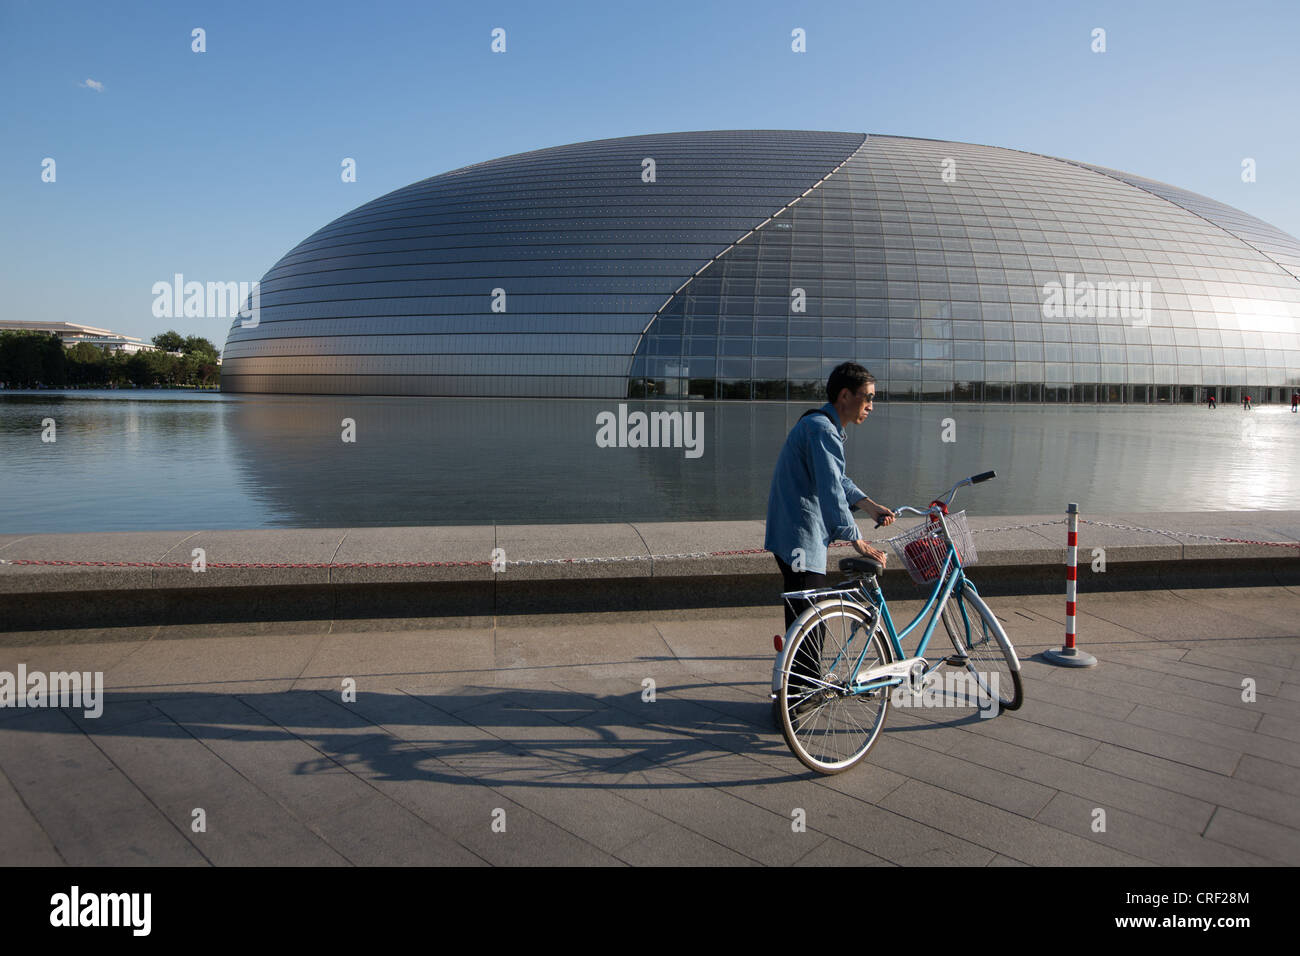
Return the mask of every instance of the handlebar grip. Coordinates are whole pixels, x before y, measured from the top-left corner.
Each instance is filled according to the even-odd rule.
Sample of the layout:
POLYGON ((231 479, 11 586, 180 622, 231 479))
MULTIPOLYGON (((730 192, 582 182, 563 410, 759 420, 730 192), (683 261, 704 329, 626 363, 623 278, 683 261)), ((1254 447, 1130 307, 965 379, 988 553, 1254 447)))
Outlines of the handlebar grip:
MULTIPOLYGON (((917 515, 922 516, 928 513, 911 507, 903 505, 890 509, 895 518, 901 517, 904 512, 910 512, 917 515)), ((875 526, 878 528, 882 526, 882 522, 878 520, 875 526)))
POLYGON ((995 471, 990 470, 990 471, 972 477, 970 480, 972 484, 983 482, 996 477, 995 471))

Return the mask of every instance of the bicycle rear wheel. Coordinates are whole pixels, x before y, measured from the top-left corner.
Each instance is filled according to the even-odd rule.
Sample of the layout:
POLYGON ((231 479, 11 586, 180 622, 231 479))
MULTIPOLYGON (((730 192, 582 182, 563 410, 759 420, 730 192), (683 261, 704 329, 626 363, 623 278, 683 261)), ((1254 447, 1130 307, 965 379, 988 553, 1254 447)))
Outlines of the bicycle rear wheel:
POLYGON ((1019 662, 1011 643, 1000 623, 980 597, 969 589, 964 587, 951 596, 943 609, 942 620, 958 655, 966 658, 966 665, 986 699, 997 699, 1000 709, 1017 710, 1024 700, 1019 662))
POLYGON ((808 768, 827 775, 847 770, 866 756, 884 724, 889 704, 888 688, 856 695, 848 689, 855 675, 854 666, 866 647, 862 670, 892 660, 874 617, 857 605, 836 600, 824 602, 801 624, 784 657, 777 703, 783 735, 792 752, 808 768))

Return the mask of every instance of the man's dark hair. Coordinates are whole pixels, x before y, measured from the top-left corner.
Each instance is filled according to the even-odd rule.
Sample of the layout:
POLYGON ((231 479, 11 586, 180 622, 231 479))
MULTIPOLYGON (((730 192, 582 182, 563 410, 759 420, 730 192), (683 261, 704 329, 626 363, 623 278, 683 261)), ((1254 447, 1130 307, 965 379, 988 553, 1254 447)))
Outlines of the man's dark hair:
POLYGON ((841 390, 847 387, 854 395, 864 385, 873 383, 877 380, 867 369, 860 365, 850 362, 845 362, 834 368, 829 377, 826 388, 829 403, 835 404, 841 390))

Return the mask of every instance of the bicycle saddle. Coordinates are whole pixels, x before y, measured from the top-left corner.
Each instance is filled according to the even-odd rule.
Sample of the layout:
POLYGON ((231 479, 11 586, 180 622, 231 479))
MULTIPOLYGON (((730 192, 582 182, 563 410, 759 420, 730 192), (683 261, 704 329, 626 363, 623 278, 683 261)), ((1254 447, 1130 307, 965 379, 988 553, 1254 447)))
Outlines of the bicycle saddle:
POLYGON ((878 575, 883 573, 883 565, 877 560, 860 556, 840 559, 838 565, 841 572, 857 574, 878 575))

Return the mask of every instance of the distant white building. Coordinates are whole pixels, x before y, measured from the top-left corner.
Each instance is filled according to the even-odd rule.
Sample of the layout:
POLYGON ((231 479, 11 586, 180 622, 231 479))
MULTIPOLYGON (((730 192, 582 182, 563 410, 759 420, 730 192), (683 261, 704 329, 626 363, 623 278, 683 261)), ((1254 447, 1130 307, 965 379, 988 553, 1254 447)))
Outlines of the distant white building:
MULTIPOLYGON (((83 342, 98 346, 108 352, 119 352, 130 354, 145 351, 160 351, 156 346, 144 342, 139 338, 122 335, 111 331, 73 322, 0 319, 0 330, 42 332, 58 336, 66 349, 83 342)), ((181 355, 179 351, 170 354, 181 355)))

